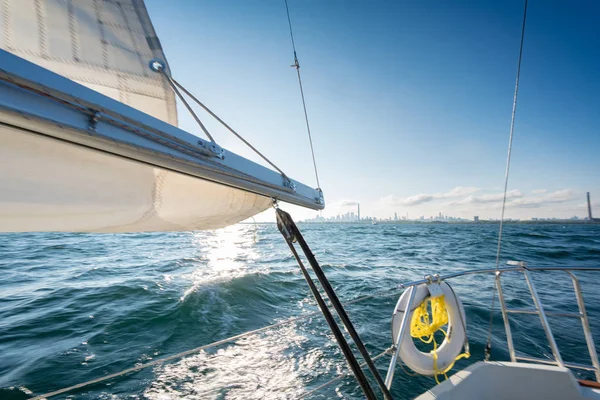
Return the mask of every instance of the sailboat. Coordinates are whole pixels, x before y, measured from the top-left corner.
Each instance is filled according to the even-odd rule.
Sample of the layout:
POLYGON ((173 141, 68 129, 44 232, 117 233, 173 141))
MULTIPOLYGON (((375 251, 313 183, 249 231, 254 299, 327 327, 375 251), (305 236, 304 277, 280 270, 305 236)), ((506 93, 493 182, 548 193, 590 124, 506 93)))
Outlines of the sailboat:
MULTIPOLYGON (((142 0, 12 1, 4 1, 0 13, 3 28, 0 37, 0 210, 0 232, 62 231, 67 232, 133 232, 214 229, 240 222, 282 201, 316 210, 325 208, 322 190, 293 180, 262 155, 272 170, 219 147, 195 113, 196 120, 208 138, 201 138, 177 128, 176 97, 192 112, 182 92, 215 117, 213 113, 174 79, 142 0)), ((494 268, 465 271, 443 276, 434 275, 398 286, 395 291, 403 291, 392 314, 391 348, 379 355, 371 357, 303 236, 289 214, 276 208, 278 225, 366 399, 392 398, 391 387, 399 363, 417 373, 438 378, 447 376, 458 359, 470 357, 467 323, 462 302, 449 283, 458 278, 482 274, 494 275, 511 362, 480 361, 450 376, 441 383, 425 389, 419 399, 600 399, 600 368, 577 271, 599 271, 593 267, 555 267, 531 266, 521 261, 494 268), (553 356, 544 360, 519 355, 513 345, 509 315, 517 313, 538 315, 553 356), (546 311, 531 275, 541 271, 565 274, 573 283, 579 311, 574 313, 546 311), (548 321, 548 315, 580 320, 591 364, 564 362, 548 321), (523 274, 535 306, 530 309, 510 309, 504 297, 501 281, 508 274, 523 274), (416 337, 435 344, 437 330, 443 330, 443 341, 431 351, 422 351, 413 344, 416 337), (361 365, 333 314, 332 306, 365 362, 361 365), (576 380, 571 370, 581 368, 593 372, 597 382, 576 380), (385 379, 374 365, 374 361, 386 355, 392 355, 385 379), (330 302, 326 302, 304 263, 308 263, 330 302), (365 366, 371 371, 372 379, 366 378, 365 366)), ((34 397, 40 399, 59 395, 149 367, 244 336, 240 335, 59 390, 34 397)), ((340 380, 338 376, 315 390, 340 380)), ((239 135, 219 118, 234 135, 239 135)))

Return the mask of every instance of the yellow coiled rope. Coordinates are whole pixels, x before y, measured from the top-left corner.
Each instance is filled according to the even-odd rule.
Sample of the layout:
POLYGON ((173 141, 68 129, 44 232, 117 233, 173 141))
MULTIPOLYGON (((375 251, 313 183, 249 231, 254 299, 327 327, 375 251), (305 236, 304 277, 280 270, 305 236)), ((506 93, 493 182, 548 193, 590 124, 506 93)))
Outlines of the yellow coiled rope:
POLYGON ((433 343, 433 348, 430 352, 433 358, 434 363, 433 367, 435 372, 435 381, 439 384, 438 376, 443 375, 447 379, 447 372, 451 370, 457 360, 471 357, 468 351, 457 356, 451 364, 443 370, 439 370, 437 364, 438 357, 437 352, 438 345, 434 337, 435 332, 440 331, 447 337, 447 332, 442 328, 448 324, 448 312, 443 295, 435 297, 427 297, 414 311, 411 320, 410 333, 413 338, 418 338, 424 343, 433 343), (431 317, 428 309, 430 303, 431 317))

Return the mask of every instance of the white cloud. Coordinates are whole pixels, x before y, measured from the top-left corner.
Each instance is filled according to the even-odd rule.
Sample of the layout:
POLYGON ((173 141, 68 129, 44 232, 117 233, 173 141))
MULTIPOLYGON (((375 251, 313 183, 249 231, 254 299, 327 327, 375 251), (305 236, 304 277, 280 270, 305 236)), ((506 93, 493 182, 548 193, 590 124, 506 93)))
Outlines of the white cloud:
POLYGON ((563 202, 568 201, 574 199, 574 194, 573 190, 569 189, 563 189, 565 190, 560 190, 549 194, 544 196, 547 202, 563 202))
POLYGON ((548 190, 546 189, 539 189, 535 190, 532 190, 532 193, 535 194, 540 194, 547 193, 548 190))
POLYGON ((526 197, 519 199, 513 200, 506 205, 512 207, 534 208, 543 206, 549 204, 558 203, 562 203, 570 201, 576 199, 574 192, 570 189, 565 189, 540 196, 530 197, 526 197))
MULTIPOLYGON (((591 206, 594 211, 595 206, 596 207, 600 207, 600 200, 594 201, 593 199, 591 202, 591 206)), ((585 203, 580 203, 575 206, 583 209, 584 207, 587 213, 587 202, 583 202, 585 203)))
MULTIPOLYGON (((507 192, 506 196, 507 202, 507 207, 518 208, 535 208, 550 204, 567 202, 575 199, 575 193, 570 189, 566 189, 557 191, 539 196, 525 196, 520 190, 514 189, 507 192)), ((448 205, 487 205, 491 207, 502 204, 504 193, 495 193, 493 194, 486 194, 478 196, 468 196, 465 198, 451 203, 448 205)))
MULTIPOLYGON (((477 196, 469 196, 461 200, 451 203, 452 205, 467 204, 482 204, 491 203, 502 202, 504 197, 504 193, 496 193, 494 194, 488 194, 477 196)), ((516 189, 507 192, 506 195, 507 200, 516 198, 523 197, 523 193, 516 189)))
MULTIPOLYGON (((474 215, 478 215, 483 218, 498 218, 504 195, 497 187, 492 191, 469 187, 457 187, 446 192, 417 194, 409 197, 387 196, 379 201, 376 206, 378 210, 374 214, 389 215, 402 206, 406 211, 420 215, 436 215, 440 212, 455 216, 470 218, 474 215)), ((542 194, 540 189, 534 195, 531 190, 526 193, 518 189, 512 189, 507 192, 506 206, 509 211, 508 218, 552 217, 566 217, 587 215, 587 204, 581 204, 585 196, 572 189, 565 189, 553 191, 545 190, 542 194)), ((594 208, 600 216, 600 204, 594 208)), ((364 208, 373 214, 367 203, 364 208)))
POLYGON ((456 187, 451 190, 443 194, 442 195, 443 198, 449 198, 460 197, 462 196, 471 194, 476 192, 480 190, 479 188, 473 187, 456 187))
POLYGON ((414 206, 432 201, 432 200, 448 198, 455 198, 464 196, 478 191, 481 189, 474 187, 456 187, 447 192, 431 194, 424 194, 424 193, 411 196, 403 199, 392 195, 382 198, 383 202, 393 206, 414 206))
POLYGON ((400 201, 401 204, 407 206, 412 206, 420 204, 431 201, 435 198, 434 195, 426 194, 419 194, 417 195, 411 196, 400 201))
POLYGON ((341 207, 358 205, 359 204, 357 201, 351 200, 342 200, 344 201, 337 202, 332 204, 332 206, 337 206, 341 207))

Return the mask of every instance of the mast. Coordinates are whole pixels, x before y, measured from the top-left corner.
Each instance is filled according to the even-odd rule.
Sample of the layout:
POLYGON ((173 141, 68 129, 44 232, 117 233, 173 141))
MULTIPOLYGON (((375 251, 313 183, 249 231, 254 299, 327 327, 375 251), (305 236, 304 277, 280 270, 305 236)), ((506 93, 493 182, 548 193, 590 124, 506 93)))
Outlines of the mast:
POLYGON ((595 220, 593 218, 591 204, 590 196, 590 192, 587 192, 587 198, 588 216, 589 220, 591 221, 595 220))

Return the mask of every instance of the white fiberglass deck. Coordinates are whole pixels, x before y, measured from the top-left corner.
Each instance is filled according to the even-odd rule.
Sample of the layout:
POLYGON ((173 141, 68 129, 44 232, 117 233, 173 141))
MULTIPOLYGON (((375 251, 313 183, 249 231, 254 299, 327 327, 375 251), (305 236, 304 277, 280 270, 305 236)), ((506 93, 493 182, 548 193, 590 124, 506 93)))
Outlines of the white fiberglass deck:
POLYGON ((581 386, 568 368, 561 367, 521 363, 499 362, 478 362, 453 375, 448 379, 415 399, 418 400, 464 400, 468 399, 479 400, 572 400, 600 399, 600 390, 581 386))

